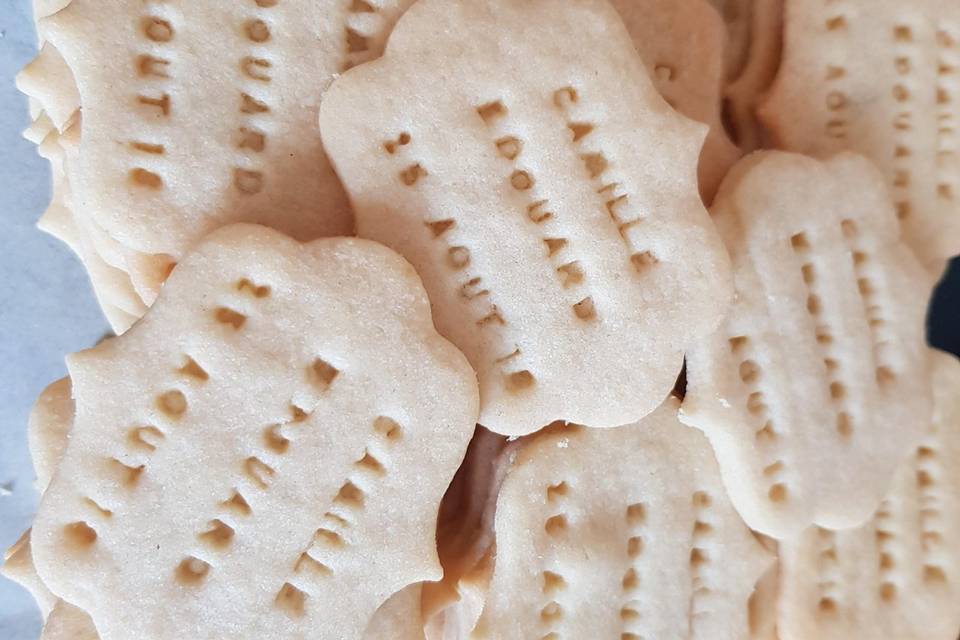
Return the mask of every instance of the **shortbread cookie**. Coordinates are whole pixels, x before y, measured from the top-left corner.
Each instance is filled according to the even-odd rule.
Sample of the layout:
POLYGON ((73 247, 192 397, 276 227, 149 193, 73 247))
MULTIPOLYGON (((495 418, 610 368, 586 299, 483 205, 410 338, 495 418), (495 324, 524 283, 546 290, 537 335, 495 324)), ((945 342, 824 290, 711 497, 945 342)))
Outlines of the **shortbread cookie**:
POLYGON ((46 621, 39 640, 100 640, 95 627, 88 614, 82 610, 64 601, 60 600, 53 609, 46 621))
POLYGON ((721 54, 725 48, 725 26, 716 10, 705 0, 613 0, 613 5, 620 14, 657 89, 669 104, 686 116, 709 126, 700 159, 698 171, 700 192, 706 203, 710 202, 726 172, 740 158, 741 152, 728 138, 721 121, 721 95, 724 72, 721 54))
POLYGON ((406 13, 391 36, 385 56, 348 72, 327 91, 321 110, 321 131, 326 147, 352 198, 359 235, 381 241, 408 257, 425 281, 439 330, 462 349, 478 372, 481 388, 481 424, 500 434, 528 434, 559 418, 601 428, 635 421, 659 406, 674 384, 687 345, 716 326, 730 299, 727 256, 697 193, 695 171, 705 128, 678 115, 657 94, 618 15, 605 0, 421 0, 406 13))
POLYGON ((46 586, 37 574, 32 557, 31 544, 31 533, 28 529, 21 536, 14 545, 5 552, 0 574, 24 587, 33 597, 37 604, 42 617, 46 619, 56 603, 57 598, 46 586))
POLYGON ((780 148, 821 156, 848 149, 865 154, 880 167, 892 191, 905 239, 925 264, 942 265, 942 260, 960 252, 960 6, 957 2, 882 0, 786 0, 785 49, 780 73, 761 113, 780 148))
POLYGON ((70 187, 64 173, 64 136, 54 130, 49 133, 38 149, 40 155, 50 162, 52 181, 52 193, 50 205, 38 222, 38 227, 67 244, 83 263, 91 280, 96 296, 115 331, 121 333, 146 311, 146 307, 142 299, 137 293, 127 272, 106 262, 102 255, 93 244, 85 226, 75 215, 71 203, 70 187), (108 312, 109 307, 121 310, 125 314, 118 318, 108 312))
POLYGON ((69 432, 73 424, 74 406, 71 394, 71 386, 69 376, 48 385, 38 398, 30 414, 28 424, 28 443, 36 477, 37 490, 42 494, 48 486, 66 447, 69 432))
POLYGON ((960 632, 960 547, 960 470, 956 463, 960 455, 960 364, 953 355, 938 353, 933 355, 934 407, 933 429, 915 452, 904 461, 882 505, 870 522, 856 529, 836 532, 817 528, 810 529, 797 541, 781 543, 782 571, 779 629, 782 640, 850 640, 955 640, 960 632))
POLYGON ((204 234, 230 221, 255 221, 281 230, 299 239, 351 233, 352 225, 347 199, 326 158, 316 128, 316 116, 323 89, 342 70, 378 55, 394 20, 410 0, 360 0, 353 2, 274 0, 240 3, 223 0, 187 3, 144 3, 131 0, 73 0, 66 8, 39 21, 41 36, 61 53, 74 75, 85 115, 79 154, 69 167, 69 180, 84 217, 92 217, 117 241, 143 254, 166 254, 177 260, 204 234))
MULTIPOLYGON (((31 414, 29 435, 31 455, 38 478, 38 488, 43 492, 66 447, 68 434, 75 418, 69 376, 50 384, 39 397, 31 414)), ((10 551, 3 573, 27 588, 35 598, 46 621, 40 640, 100 640, 89 614, 51 594, 37 575, 32 562, 28 530, 10 551)), ((424 623, 420 609, 421 587, 419 583, 406 587, 391 597, 374 613, 363 638, 370 640, 424 640, 424 623)))
POLYGON ((932 282, 899 235, 895 215, 881 175, 865 157, 842 153, 825 162, 782 152, 759 152, 742 161, 723 184, 712 212, 733 258, 737 297, 723 327, 688 353, 684 421, 705 431, 716 451, 731 499, 750 527, 776 538, 795 536, 812 524, 835 528, 856 526, 868 519, 881 500, 903 454, 921 439, 930 414, 930 393, 923 322, 932 282))
POLYGON ((539 434, 520 451, 501 488, 496 517, 496 564, 477 638, 648 638, 743 639, 748 634, 748 598, 772 559, 751 534, 727 500, 707 439, 677 422, 678 400, 671 398, 640 423, 607 430, 566 427, 539 434))
POLYGON ((125 334, 68 358, 77 414, 65 455, 41 503, 31 538, 39 574, 53 592, 90 613, 103 639, 232 637, 239 633, 289 638, 309 632, 320 637, 360 638, 376 608, 409 583, 440 578, 434 533, 440 499, 466 449, 479 408, 475 378, 463 356, 434 332, 425 292, 411 266, 381 245, 354 239, 319 240, 302 245, 269 228, 234 224, 209 235, 174 272, 153 309, 125 334))
MULTIPOLYGON (((748 603, 749 629, 749 640, 778 640, 777 625, 777 603, 779 584, 779 565, 775 564, 759 579, 748 603)), ((767 549, 774 554, 778 553, 775 545, 773 549, 767 549)))
POLYGON ((392 596, 377 610, 366 629, 363 638, 367 640, 425 640, 424 631, 420 607, 422 584, 414 584, 406 587, 392 596))
POLYGON ((38 101, 44 112, 58 130, 62 130, 80 107, 80 97, 69 67, 55 47, 48 43, 44 43, 38 54, 17 76, 17 87, 24 94, 38 101))

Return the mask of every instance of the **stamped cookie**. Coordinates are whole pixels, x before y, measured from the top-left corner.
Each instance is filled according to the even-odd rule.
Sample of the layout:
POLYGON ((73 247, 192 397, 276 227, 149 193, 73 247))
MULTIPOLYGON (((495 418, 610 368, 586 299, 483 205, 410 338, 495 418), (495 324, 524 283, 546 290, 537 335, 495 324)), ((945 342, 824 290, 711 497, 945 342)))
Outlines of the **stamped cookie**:
POLYGON ((847 153, 822 162, 801 155, 760 151, 741 162, 724 183, 712 212, 732 256, 737 297, 721 329, 688 352, 683 420, 705 431, 715 449, 731 499, 750 527, 778 539, 796 535, 812 524, 834 528, 857 526, 869 518, 881 500, 904 451, 916 445, 929 419, 930 399, 924 324, 931 279, 899 236, 894 211, 881 175, 865 157, 847 153))
POLYGON ((277 228, 301 240, 327 235, 344 235, 352 232, 352 220, 345 195, 326 158, 315 124, 322 91, 339 72, 378 55, 390 29, 410 0, 358 0, 354 2, 273 0, 173 3, 124 0, 74 0, 60 11, 39 20, 39 30, 49 49, 55 48, 73 72, 84 114, 80 149, 68 172, 71 188, 84 209, 79 215, 96 220, 106 233, 136 253, 179 259, 201 236, 228 222, 253 221, 277 228))
POLYGON ((434 536, 439 501, 465 451, 475 423, 478 402, 475 378, 463 356, 434 332, 426 295, 410 265, 381 245, 354 239, 319 240, 303 245, 264 227, 234 224, 209 235, 174 272, 153 309, 126 334, 68 358, 77 414, 65 455, 41 503, 32 538, 38 572, 53 592, 90 613, 103 639, 225 637, 239 633, 290 637, 310 631, 321 636, 359 638, 377 607, 409 583, 440 578, 434 536))
POLYGON ((678 400, 671 398, 640 423, 604 430, 560 426, 535 436, 520 451, 500 490, 496 519, 496 563, 483 614, 473 638, 619 638, 627 640, 654 638, 742 639, 748 634, 748 598, 772 559, 751 534, 726 497, 710 447, 703 435, 677 421, 678 400))
POLYGON ((560 418, 596 427, 613 427, 637 420, 658 406, 674 386, 686 346, 715 327, 730 301, 728 258, 696 191, 696 165, 706 128, 675 113, 656 92, 616 11, 603 0, 421 0, 404 15, 391 36, 385 56, 348 72, 328 90, 321 108, 321 131, 325 146, 349 192, 356 213, 358 234, 390 245, 413 263, 429 292, 438 329, 465 352, 480 376, 482 425, 500 434, 528 434, 560 418))
POLYGON ((60 599, 46 620, 39 640, 101 640, 88 614, 82 610, 60 599))
POLYGON ((780 72, 761 114, 780 148, 821 156, 850 149, 866 155, 880 167, 892 192, 905 239, 925 264, 935 265, 960 252, 960 71, 960 4, 953 2, 902 2, 898 0, 786 0, 785 48, 780 72))
POLYGON ((28 443, 36 477, 36 486, 40 493, 44 492, 49 484, 62 456, 67 444, 69 432, 73 425, 74 405, 72 400, 70 379, 66 377, 49 384, 39 396, 30 414, 28 422, 28 443))
POLYGON ((955 463, 960 455, 960 365, 954 356, 943 353, 933 353, 934 415, 931 429, 918 448, 904 461, 882 504, 870 522, 858 528, 839 532, 813 527, 796 540, 781 543, 782 576, 778 626, 781 640, 848 640, 955 640, 960 632, 960 551, 956 543, 960 536, 960 470, 955 463))
POLYGON ((38 227, 67 244, 82 262, 87 272, 97 299, 113 330, 121 334, 146 311, 146 306, 134 287, 129 273, 108 263, 96 246, 88 231, 89 227, 77 218, 71 205, 71 192, 63 170, 64 158, 64 136, 52 129, 39 147, 39 154, 50 162, 52 181, 52 195, 50 204, 38 222, 38 227))
POLYGON ((5 577, 19 584, 31 594, 36 602, 43 618, 47 618, 57 601, 57 596, 52 593, 38 576, 32 559, 31 538, 31 533, 28 529, 4 554, 2 567, 0 567, 0 572, 5 577))

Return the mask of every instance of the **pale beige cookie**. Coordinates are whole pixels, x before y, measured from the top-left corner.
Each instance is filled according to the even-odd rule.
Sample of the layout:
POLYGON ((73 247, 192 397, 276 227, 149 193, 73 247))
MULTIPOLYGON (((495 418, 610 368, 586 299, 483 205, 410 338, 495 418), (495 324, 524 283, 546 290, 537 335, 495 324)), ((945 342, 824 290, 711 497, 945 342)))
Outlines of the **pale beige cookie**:
POLYGON ((56 237, 69 246, 82 262, 91 280, 96 297, 114 332, 123 333, 147 308, 132 286, 129 274, 106 263, 77 222, 70 205, 70 189, 62 169, 63 151, 58 142, 59 135, 54 129, 39 147, 40 154, 50 161, 53 186, 50 204, 38 222, 38 228, 56 237))
POLYGON ((28 420, 28 443, 35 472, 37 489, 42 494, 48 486, 66 447, 69 433, 73 423, 74 405, 71 395, 71 386, 69 377, 64 377, 47 386, 40 395, 33 407, 28 420))
MULTIPOLYGON (((49 385, 39 397, 30 416, 28 433, 31 455, 38 478, 38 487, 42 494, 59 462, 67 443, 68 433, 74 418, 74 407, 70 392, 70 378, 66 377, 49 385)), ((4 573, 27 588, 34 596, 46 621, 40 640, 100 640, 93 623, 86 612, 53 596, 36 575, 30 551, 28 530, 10 551, 10 558, 4 567, 4 573)), ((417 583, 404 588, 389 598, 373 615, 363 637, 371 640, 424 640, 424 623, 420 612, 421 584, 417 583)))
POLYGON ((70 69, 64 59, 52 44, 44 42, 37 56, 18 73, 16 79, 17 88, 26 95, 36 100, 58 130, 62 130, 80 107, 80 97, 70 69))
POLYGON ((41 108, 32 120, 30 125, 24 130, 23 134, 24 138, 36 145, 39 145, 55 127, 50 119, 41 108))
POLYGON ((440 578, 434 534, 440 499, 464 453, 479 409, 475 377, 462 355, 435 333, 425 292, 410 265, 384 247, 365 240, 337 239, 300 244, 266 227, 233 224, 210 235, 175 270, 151 311, 125 334, 68 358, 77 414, 65 455, 42 501, 33 530, 34 556, 40 575, 54 593, 89 612, 104 639, 235 637, 241 628, 246 636, 293 637, 309 632, 320 637, 359 638, 377 607, 407 584, 440 578))
POLYGON ((363 636, 364 640, 425 640, 422 615, 420 607, 422 584, 414 584, 406 587, 392 596, 375 612, 363 636))
POLYGON ((892 191, 905 239, 924 263, 935 264, 960 252, 960 6, 957 2, 882 0, 787 0, 785 18, 786 29, 783 62, 769 98, 760 112, 780 148, 821 156, 848 149, 865 154, 880 167, 892 191))
POLYGON ((603 0, 424 0, 415 4, 398 23, 383 58, 349 71, 326 94, 320 113, 324 144, 349 190, 357 216, 358 234, 388 244, 413 262, 430 293, 437 328, 463 350, 479 374, 482 404, 480 424, 509 436, 530 433, 559 418, 598 427, 614 427, 640 418, 659 405, 675 383, 687 345, 716 326, 730 299, 727 256, 697 193, 695 169, 706 127, 681 117, 658 96, 616 11, 603 0))
POLYGON ((928 275, 899 236, 893 208, 879 172, 864 157, 843 153, 825 162, 782 152, 757 152, 740 163, 724 183, 712 211, 733 259, 737 298, 722 327, 688 353, 684 421, 705 431, 716 451, 731 499, 750 527, 778 539, 796 535, 811 524, 840 528, 862 524, 878 506, 904 451, 916 445, 930 416, 930 396, 923 323, 931 285, 928 275))
POLYGON ((26 530, 12 547, 6 550, 0 570, 0 574, 24 587, 33 597, 37 604, 43 618, 46 619, 56 603, 57 597, 46 586, 37 574, 32 557, 31 546, 31 530, 26 530))
POLYGON ((95 627, 88 614, 82 610, 60 599, 49 615, 43 628, 40 640, 100 640, 95 627))
MULTIPOLYGON (((773 564, 758 581, 748 603, 749 635, 749 640, 778 640, 777 625, 777 601, 779 593, 779 564, 773 564)), ((767 549, 777 555, 777 549, 775 544, 773 549, 767 549)))
POLYGON ((146 3, 130 0, 74 0, 64 9, 38 22, 42 36, 58 49, 73 72, 84 109, 83 133, 77 160, 68 166, 71 186, 85 210, 78 215, 91 217, 124 246, 144 254, 167 254, 177 261, 201 236, 228 222, 254 220, 304 240, 320 236, 350 234, 353 225, 347 199, 325 155, 315 125, 323 89, 345 68, 377 56, 394 20, 410 0, 307 1, 299 0, 240 2, 228 0, 182 3, 146 3))
POLYGON ((721 121, 721 90, 724 77, 722 54, 725 46, 725 26, 717 12, 706 0, 613 0, 612 4, 620 14, 657 89, 669 104, 685 116, 708 125, 709 130, 701 153, 698 172, 700 192, 706 203, 710 202, 726 172, 740 157, 740 151, 728 138, 721 121))
POLYGON ((724 87, 724 95, 730 127, 734 130, 736 143, 742 151, 749 152, 768 145, 769 134, 765 131, 756 113, 759 106, 775 78, 781 60, 783 25, 783 0, 754 0, 752 7, 752 32, 746 64, 739 75, 724 87))
MULTIPOLYGON (((423 626, 419 611, 420 585, 414 584, 405 588, 387 600, 374 614, 363 636, 365 640, 424 640, 423 626)), ((40 640, 101 640, 93 623, 86 612, 62 600, 58 600, 46 621, 40 640)))
POLYGON ((672 397, 642 422, 604 431, 577 427, 554 429, 534 437, 519 453, 501 488, 497 506, 495 567, 477 638, 618 638, 630 640, 645 638, 743 639, 748 634, 748 598, 771 559, 740 519, 726 497, 710 447, 703 435, 677 421, 678 401, 672 397))
POLYGON ((960 470, 956 463, 960 455, 960 365, 954 356, 935 352, 931 358, 934 384, 934 415, 931 431, 903 463, 883 503, 871 521, 856 529, 840 531, 812 528, 795 541, 781 543, 782 575, 778 626, 782 640, 848 640, 955 640, 960 632, 960 547, 960 470))

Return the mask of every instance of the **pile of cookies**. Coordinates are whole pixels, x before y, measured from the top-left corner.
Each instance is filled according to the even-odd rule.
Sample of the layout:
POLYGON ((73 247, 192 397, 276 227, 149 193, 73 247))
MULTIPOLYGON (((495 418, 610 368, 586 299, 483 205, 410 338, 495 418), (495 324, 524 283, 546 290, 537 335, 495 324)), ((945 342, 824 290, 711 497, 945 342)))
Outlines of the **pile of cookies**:
POLYGON ((960 4, 848 0, 34 0, 41 51, 17 79, 34 116, 26 135, 52 163, 54 197, 39 226, 69 244, 84 264, 115 337, 67 358, 69 376, 45 389, 32 412, 28 434, 42 500, 33 526, 7 554, 3 572, 32 591, 46 619, 42 639, 287 638, 430 640, 918 639, 955 640, 960 621, 960 361, 925 347, 925 315, 931 291, 950 257, 960 252, 960 4))

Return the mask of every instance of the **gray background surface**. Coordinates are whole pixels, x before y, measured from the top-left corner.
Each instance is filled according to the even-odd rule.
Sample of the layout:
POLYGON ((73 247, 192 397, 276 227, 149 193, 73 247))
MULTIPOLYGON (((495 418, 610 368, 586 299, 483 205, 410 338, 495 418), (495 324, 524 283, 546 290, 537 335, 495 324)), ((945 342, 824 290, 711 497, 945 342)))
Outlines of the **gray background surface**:
MULTIPOLYGON (((30 0, 0 0, 0 188, 0 212, 3 222, 0 232, 0 550, 9 547, 30 524, 38 498, 33 486, 33 474, 26 443, 25 423, 34 399, 47 384, 65 374, 64 354, 93 345, 108 331, 81 265, 64 245, 36 229, 34 224, 46 206, 50 190, 48 162, 38 157, 32 144, 20 137, 29 120, 25 98, 15 88, 14 75, 35 54, 36 45, 30 0)), ((16 584, 0 577, 0 640, 35 640, 39 635, 40 617, 31 597, 16 584)))

